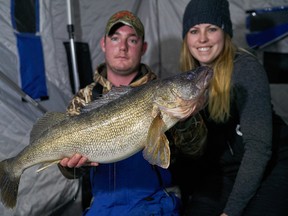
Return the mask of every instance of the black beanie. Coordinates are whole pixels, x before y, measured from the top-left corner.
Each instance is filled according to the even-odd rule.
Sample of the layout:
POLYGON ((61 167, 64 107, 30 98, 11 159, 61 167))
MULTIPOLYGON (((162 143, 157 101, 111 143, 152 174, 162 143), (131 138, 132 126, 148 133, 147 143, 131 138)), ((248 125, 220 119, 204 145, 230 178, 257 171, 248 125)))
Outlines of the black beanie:
POLYGON ((232 24, 230 17, 229 4, 227 0, 191 0, 186 7, 183 18, 183 30, 182 37, 184 38, 187 33, 191 27, 198 24, 207 23, 215 25, 221 28, 232 37, 233 37, 232 24))

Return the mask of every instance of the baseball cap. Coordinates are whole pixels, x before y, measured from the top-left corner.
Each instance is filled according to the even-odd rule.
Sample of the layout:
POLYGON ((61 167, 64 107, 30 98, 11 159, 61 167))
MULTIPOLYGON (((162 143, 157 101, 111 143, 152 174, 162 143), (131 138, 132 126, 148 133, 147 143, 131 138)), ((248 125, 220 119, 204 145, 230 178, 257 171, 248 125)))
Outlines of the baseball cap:
POLYGON ((124 10, 125 11, 120 11, 111 16, 108 21, 106 26, 105 33, 107 35, 109 35, 112 28, 117 24, 121 23, 125 25, 131 26, 135 31, 138 37, 144 38, 144 33, 145 35, 144 28, 144 27, 140 19, 130 11, 124 10))

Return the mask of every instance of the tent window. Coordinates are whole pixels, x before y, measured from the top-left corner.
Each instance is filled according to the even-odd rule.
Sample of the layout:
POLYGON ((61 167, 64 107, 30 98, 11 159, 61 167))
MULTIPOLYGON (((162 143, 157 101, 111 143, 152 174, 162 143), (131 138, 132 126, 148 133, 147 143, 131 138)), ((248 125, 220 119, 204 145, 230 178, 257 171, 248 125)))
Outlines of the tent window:
POLYGON ((18 32, 27 33, 36 33, 36 6, 36 1, 38 0, 12 0, 12 13, 13 11, 12 18, 14 27, 18 32))

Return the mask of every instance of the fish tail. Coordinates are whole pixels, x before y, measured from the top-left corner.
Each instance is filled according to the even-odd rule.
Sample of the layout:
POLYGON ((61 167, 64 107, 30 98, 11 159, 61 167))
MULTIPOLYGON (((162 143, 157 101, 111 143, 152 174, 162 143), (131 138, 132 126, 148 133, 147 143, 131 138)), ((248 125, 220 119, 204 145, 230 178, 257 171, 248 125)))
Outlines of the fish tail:
POLYGON ((17 200, 18 189, 21 175, 16 177, 12 171, 11 165, 8 164, 12 163, 7 161, 9 160, 5 160, 1 162, 0 163, 0 182, 1 196, 1 200, 4 205, 9 208, 14 208, 16 204, 17 200))

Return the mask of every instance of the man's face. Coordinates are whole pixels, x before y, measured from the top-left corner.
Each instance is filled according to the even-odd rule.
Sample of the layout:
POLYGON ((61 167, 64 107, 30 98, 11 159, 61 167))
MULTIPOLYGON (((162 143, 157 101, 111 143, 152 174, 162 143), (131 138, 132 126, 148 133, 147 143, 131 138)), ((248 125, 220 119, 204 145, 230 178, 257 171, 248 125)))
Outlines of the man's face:
POLYGON ((138 67, 140 63, 142 55, 144 54, 147 48, 147 44, 141 39, 143 38, 139 38, 136 33, 132 27, 126 25, 122 25, 117 29, 110 35, 105 38, 102 38, 101 43, 102 50, 105 54, 105 58, 108 70, 110 70, 115 73, 125 75, 130 74, 138 70, 138 67))

